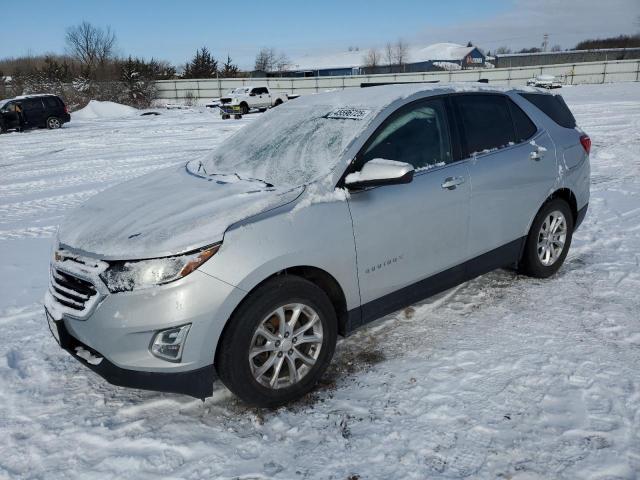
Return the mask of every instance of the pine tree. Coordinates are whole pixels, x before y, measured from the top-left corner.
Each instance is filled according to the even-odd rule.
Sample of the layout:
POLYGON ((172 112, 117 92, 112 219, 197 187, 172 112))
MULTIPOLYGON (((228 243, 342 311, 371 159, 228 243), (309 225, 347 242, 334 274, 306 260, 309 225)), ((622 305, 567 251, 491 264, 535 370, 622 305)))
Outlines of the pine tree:
POLYGON ((215 78, 218 70, 218 62, 214 58, 206 47, 202 47, 202 49, 196 51, 196 53, 192 60, 185 65, 183 78, 215 78))
POLYGON ((228 56, 220 72, 220 76, 224 78, 231 78, 237 76, 239 70, 238 66, 232 63, 232 60, 228 53, 228 56))

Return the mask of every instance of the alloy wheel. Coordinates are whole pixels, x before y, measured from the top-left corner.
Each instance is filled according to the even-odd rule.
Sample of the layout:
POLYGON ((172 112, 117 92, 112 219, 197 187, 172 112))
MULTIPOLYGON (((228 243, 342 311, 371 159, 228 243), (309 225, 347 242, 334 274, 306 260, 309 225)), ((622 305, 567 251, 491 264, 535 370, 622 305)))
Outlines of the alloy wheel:
POLYGON ((260 322, 253 335, 248 356, 252 374, 255 380, 262 385, 271 389, 279 389, 289 387, 299 382, 312 368, 316 363, 322 348, 323 338, 323 327, 319 316, 315 310, 309 306, 301 303, 294 303, 281 306, 269 314, 260 322))
POLYGON ((542 224, 538 235, 537 250, 539 261, 545 266, 552 266, 560 257, 564 249, 567 236, 567 222, 563 213, 558 210, 555 210, 548 214, 542 224))

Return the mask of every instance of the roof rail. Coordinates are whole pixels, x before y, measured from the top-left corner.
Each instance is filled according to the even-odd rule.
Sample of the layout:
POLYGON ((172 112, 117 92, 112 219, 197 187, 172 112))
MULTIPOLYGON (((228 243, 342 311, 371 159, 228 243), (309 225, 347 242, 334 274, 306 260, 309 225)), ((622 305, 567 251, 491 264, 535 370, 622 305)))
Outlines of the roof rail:
POLYGON ((379 86, 399 84, 421 84, 426 83, 430 84, 435 83, 439 83, 441 80, 431 80, 429 81, 408 81, 404 82, 400 81, 386 82, 365 82, 360 84, 360 88, 363 88, 379 86))

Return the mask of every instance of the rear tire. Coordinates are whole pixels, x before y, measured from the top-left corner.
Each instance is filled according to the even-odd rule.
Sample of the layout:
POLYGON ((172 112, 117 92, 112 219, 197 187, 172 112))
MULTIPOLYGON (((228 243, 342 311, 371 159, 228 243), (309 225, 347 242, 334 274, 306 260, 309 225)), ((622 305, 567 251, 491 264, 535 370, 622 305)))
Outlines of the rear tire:
POLYGON ((49 117, 47 120, 46 125, 48 129, 58 129, 62 127, 62 123, 59 118, 55 117, 49 117))
POLYGON ((246 298, 229 320, 217 349, 215 364, 218 375, 225 386, 246 403, 254 406, 271 408, 283 405, 302 396, 311 390, 326 370, 334 353, 337 336, 337 319, 332 304, 324 291, 311 282, 300 277, 288 275, 281 275, 268 280, 246 298))
POLYGON ((556 198, 544 204, 534 219, 527 238, 519 271, 525 275, 537 278, 546 278, 556 273, 563 263, 567 255, 571 244, 574 225, 573 215, 569 206, 565 200, 556 198))

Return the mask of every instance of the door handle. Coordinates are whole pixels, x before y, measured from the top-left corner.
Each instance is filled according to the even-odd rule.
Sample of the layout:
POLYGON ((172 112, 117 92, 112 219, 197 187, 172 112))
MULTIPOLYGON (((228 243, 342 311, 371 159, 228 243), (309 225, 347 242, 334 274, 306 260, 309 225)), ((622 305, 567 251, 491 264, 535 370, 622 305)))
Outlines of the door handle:
POLYGON ((463 177, 447 177, 441 185, 443 189, 454 190, 459 185, 463 184, 465 180, 464 179, 463 177))

